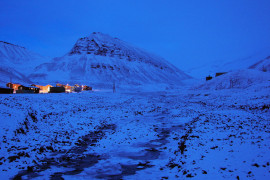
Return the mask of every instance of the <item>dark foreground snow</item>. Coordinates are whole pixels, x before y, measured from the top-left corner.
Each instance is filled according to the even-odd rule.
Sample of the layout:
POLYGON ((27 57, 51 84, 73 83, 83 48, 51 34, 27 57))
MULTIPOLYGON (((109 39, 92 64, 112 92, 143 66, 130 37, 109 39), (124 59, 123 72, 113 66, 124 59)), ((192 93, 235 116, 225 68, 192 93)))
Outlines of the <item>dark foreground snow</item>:
POLYGON ((0 153, 0 165, 1 179, 15 178, 32 179, 149 179, 181 179, 191 177, 199 179, 238 179, 270 179, 270 117, 269 110, 270 100, 269 88, 249 89, 242 90, 232 89, 216 91, 198 90, 191 91, 183 90, 163 92, 125 93, 107 93, 103 92, 70 94, 8 95, 0 95, 1 132, 0 153))

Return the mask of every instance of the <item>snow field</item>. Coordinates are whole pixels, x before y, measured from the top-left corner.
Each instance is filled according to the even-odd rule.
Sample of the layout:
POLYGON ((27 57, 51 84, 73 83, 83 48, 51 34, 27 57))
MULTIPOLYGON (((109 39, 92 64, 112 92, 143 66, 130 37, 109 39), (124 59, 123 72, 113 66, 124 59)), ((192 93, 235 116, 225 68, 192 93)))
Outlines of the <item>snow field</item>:
POLYGON ((246 178, 259 179, 268 179, 270 170, 269 147, 269 106, 270 102, 268 86, 261 84, 244 89, 228 89, 216 91, 210 90, 189 90, 183 89, 151 92, 151 91, 144 92, 114 93, 106 92, 59 94, 0 95, 0 101, 1 125, 2 129, 0 134, 2 138, 1 146, 0 169, 4 178, 20 177, 24 179, 31 178, 35 179, 52 178, 79 179, 141 179, 181 179, 189 177, 200 179, 246 178))

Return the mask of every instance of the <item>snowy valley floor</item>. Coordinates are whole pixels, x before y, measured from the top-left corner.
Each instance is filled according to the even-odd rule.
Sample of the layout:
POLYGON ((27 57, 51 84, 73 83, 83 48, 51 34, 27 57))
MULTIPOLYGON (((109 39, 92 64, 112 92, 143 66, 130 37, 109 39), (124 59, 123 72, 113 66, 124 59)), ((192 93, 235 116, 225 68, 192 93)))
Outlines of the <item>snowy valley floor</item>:
POLYGON ((270 99, 269 89, 257 90, 250 89, 236 90, 204 91, 200 90, 180 90, 159 92, 108 93, 104 92, 60 94, 30 94, 0 95, 0 110, 1 118, 0 165, 1 179, 141 179, 182 179, 186 178, 203 179, 270 179, 270 115, 269 111, 270 99))

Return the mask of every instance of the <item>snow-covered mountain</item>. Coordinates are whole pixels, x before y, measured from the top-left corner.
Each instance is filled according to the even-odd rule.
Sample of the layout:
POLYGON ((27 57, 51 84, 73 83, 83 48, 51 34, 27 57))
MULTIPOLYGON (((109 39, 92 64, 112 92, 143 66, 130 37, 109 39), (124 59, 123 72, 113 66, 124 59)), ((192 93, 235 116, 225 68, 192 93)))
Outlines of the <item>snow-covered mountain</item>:
POLYGON ((121 40, 102 33, 94 33, 87 37, 80 38, 69 52, 65 55, 63 57, 55 58, 49 63, 42 64, 36 68, 34 73, 30 76, 34 81, 52 82, 73 83, 110 84, 114 82, 118 84, 131 84, 135 85, 152 83, 180 84, 182 80, 190 78, 187 74, 177 68, 164 59, 133 46, 121 40))
POLYGON ((5 86, 5 84, 11 81, 14 83, 22 83, 27 84, 31 83, 31 80, 26 76, 22 73, 13 68, 8 67, 4 66, 1 65, 0 68, 0 84, 1 86, 5 86))
MULTIPOLYGON (((253 69, 257 69, 255 67, 255 66, 260 60, 266 57, 270 53, 267 51, 263 52, 261 52, 247 57, 233 60, 223 61, 218 61, 210 63, 208 63, 204 65, 199 67, 195 67, 186 71, 188 73, 192 76, 201 79, 205 79, 205 77, 209 75, 213 76, 218 72, 229 72, 234 71, 247 69, 251 67, 254 67, 253 69)), ((269 60, 265 59, 267 60, 261 60, 267 63, 269 60)), ((260 66, 258 65, 257 67, 259 68, 260 66)), ((264 65, 263 63, 262 67, 264 65)))
POLYGON ((47 58, 30 51, 23 47, 6 42, 2 41, 0 41, 0 60, 1 64, 0 69, 0 80, 1 84, 9 82, 11 79, 13 82, 24 83, 31 83, 30 79, 26 77, 33 71, 33 70, 36 66, 47 61, 48 61, 49 58, 47 58))
POLYGON ((256 70, 250 69, 246 69, 244 70, 239 70, 233 71, 223 75, 216 77, 197 86, 196 89, 214 90, 229 89, 236 89, 234 88, 240 89, 244 89, 250 87, 254 85, 265 85, 269 88, 270 77, 270 73, 268 72, 264 72, 256 70))
POLYGON ((251 69, 255 69, 266 72, 270 72, 270 56, 267 57, 260 61, 256 63, 249 67, 251 69))

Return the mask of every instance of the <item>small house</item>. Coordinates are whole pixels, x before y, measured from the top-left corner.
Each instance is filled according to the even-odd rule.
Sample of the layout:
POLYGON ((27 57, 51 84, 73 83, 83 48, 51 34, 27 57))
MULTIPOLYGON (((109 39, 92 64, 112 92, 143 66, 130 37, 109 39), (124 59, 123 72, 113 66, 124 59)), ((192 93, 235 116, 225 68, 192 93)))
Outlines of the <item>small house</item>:
POLYGON ((63 87, 50 87, 49 93, 65 93, 65 88, 63 87))
POLYGON ((209 75, 209 76, 206 77, 206 81, 211 80, 213 77, 209 75))
POLYGON ((216 73, 215 77, 217 77, 227 73, 228 72, 220 72, 216 73))
POLYGON ((57 82, 56 87, 64 87, 65 85, 58 83, 57 82))
POLYGON ((40 93, 48 93, 50 89, 50 87, 54 87, 50 85, 47 85, 45 86, 32 84, 32 86, 38 87, 40 89, 40 93))
POLYGON ((82 87, 75 87, 74 90, 76 92, 81 92, 82 91, 82 87))
POLYGON ((7 83, 6 86, 7 87, 13 89, 13 90, 15 93, 17 89, 18 91, 18 87, 22 85, 21 84, 15 83, 14 84, 10 82, 11 83, 7 83))
POLYGON ((0 94, 13 94, 13 91, 15 91, 11 88, 7 87, 1 87, 0 85, 0 94))
POLYGON ((66 92, 71 92, 73 88, 68 84, 63 86, 64 87, 66 92))
POLYGON ((85 91, 89 90, 87 91, 92 91, 92 87, 88 86, 84 85, 86 86, 83 86, 83 90, 87 90, 85 91))
POLYGON ((24 86, 22 85, 18 87, 18 90, 16 90, 16 93, 39 93, 40 89, 38 87, 32 86, 24 86))
POLYGON ((73 87, 68 84, 64 85, 64 84, 57 83, 56 86, 57 87, 64 87, 65 91, 67 92, 71 92, 73 88, 71 88, 73 87))

